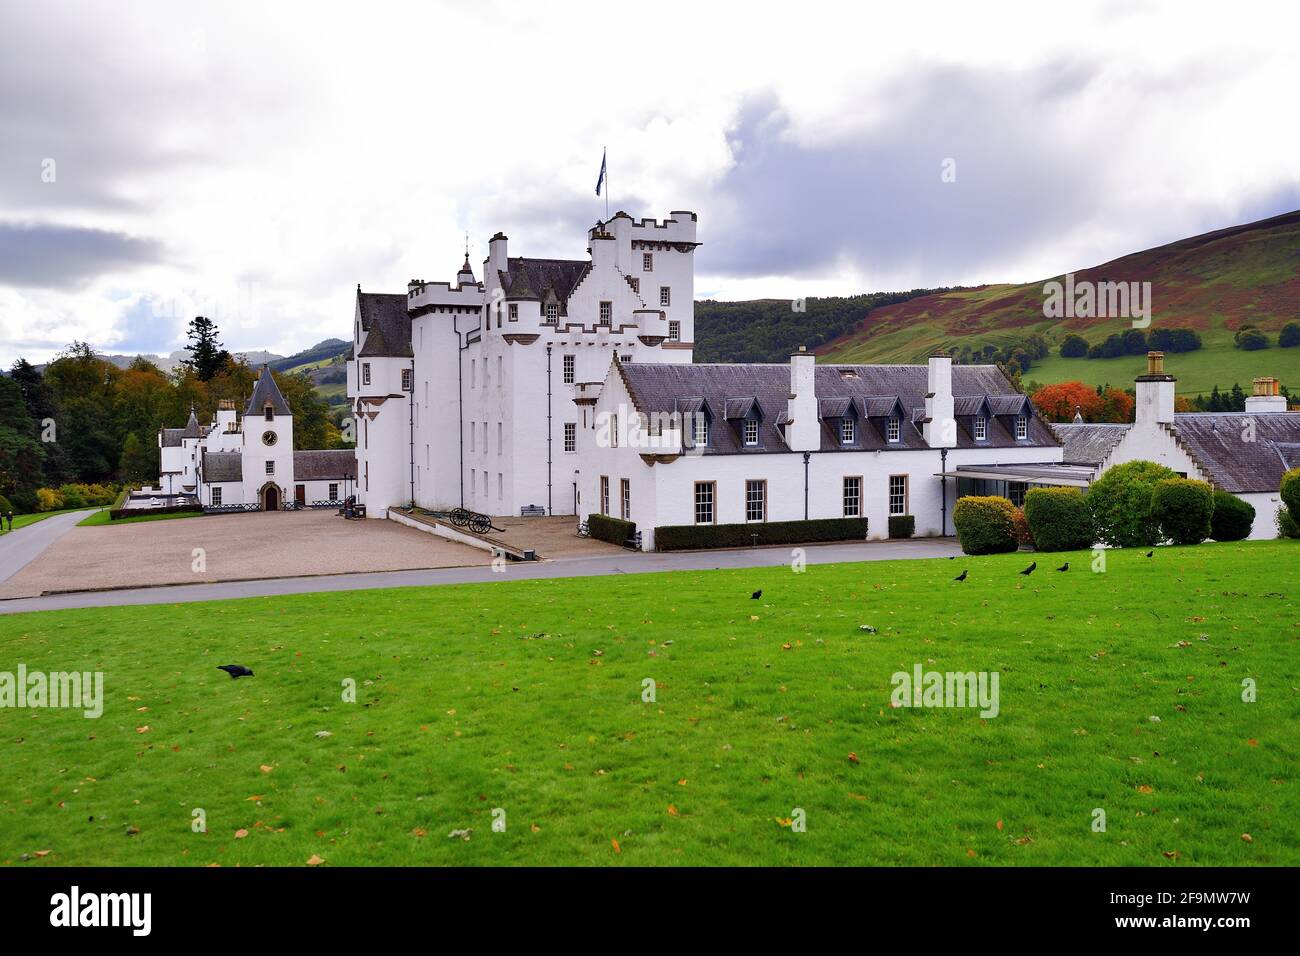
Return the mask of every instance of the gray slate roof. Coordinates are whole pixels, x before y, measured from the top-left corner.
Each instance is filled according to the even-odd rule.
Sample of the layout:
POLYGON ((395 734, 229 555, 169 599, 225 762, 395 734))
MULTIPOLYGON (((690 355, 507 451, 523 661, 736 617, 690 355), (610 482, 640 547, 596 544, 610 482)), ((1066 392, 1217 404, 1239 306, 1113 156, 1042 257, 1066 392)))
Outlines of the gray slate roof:
POLYGON ((1173 429, 1216 486, 1233 493, 1273 493, 1279 489, 1282 476, 1299 457, 1295 446, 1300 446, 1300 412, 1257 413, 1233 412, 1229 413, 1185 413, 1175 415, 1173 429), (1253 422, 1254 435, 1250 435, 1246 422, 1253 422))
POLYGON ((591 262, 584 260, 544 259, 507 258, 507 272, 498 274, 503 289, 507 298, 518 299, 544 299, 548 290, 552 292, 561 305, 561 311, 567 315, 567 301, 573 290, 590 269, 591 262))
POLYGON ((362 329, 368 333, 360 353, 360 357, 412 357, 411 336, 411 324, 407 310, 407 297, 401 294, 365 293, 358 291, 357 295, 362 329))
POLYGON ((349 448, 339 450, 316 450, 294 451, 293 456, 294 479, 298 481, 315 480, 356 480, 356 461, 355 452, 349 448))
MULTIPOLYGON (((783 452, 789 451, 776 425, 785 422, 790 385, 789 364, 626 364, 618 366, 636 407, 644 413, 670 413, 683 410, 684 398, 702 399, 712 419, 710 444, 705 454, 783 452), (739 423, 723 420, 729 401, 734 409, 736 396, 754 396, 760 413, 759 447, 745 447, 740 437, 739 423)), ((859 416, 864 408, 877 412, 892 407, 895 395, 905 409, 923 407, 928 387, 927 366, 860 366, 818 365, 815 370, 815 388, 822 412, 821 451, 925 449, 920 420, 902 422, 900 442, 886 442, 884 419, 868 418, 871 427, 855 428, 857 443, 843 447, 825 419, 825 412, 851 407, 859 416)), ((1021 407, 1024 398, 995 366, 953 366, 952 373, 954 395, 1004 396, 1007 407, 1021 407)), ((1030 420, 1028 440, 1016 441, 1011 419, 995 418, 988 423, 988 441, 977 443, 962 429, 958 429, 958 447, 1058 446, 1058 440, 1042 419, 1035 415, 1030 420)))
POLYGON ((245 410, 245 416, 262 416, 265 405, 269 403, 277 415, 292 415, 291 410, 275 382, 272 373, 265 364, 261 370, 253 391, 245 410))
POLYGON ((213 483, 242 481, 242 452, 230 451, 228 452, 205 452, 203 459, 203 477, 206 482, 213 483))
POLYGON ((162 447, 180 447, 182 444, 182 439, 185 429, 183 428, 164 428, 161 430, 162 436, 162 447))
POLYGON ((1133 425, 1120 423, 1059 423, 1052 426, 1063 446, 1063 462, 1073 464, 1100 465, 1133 425))

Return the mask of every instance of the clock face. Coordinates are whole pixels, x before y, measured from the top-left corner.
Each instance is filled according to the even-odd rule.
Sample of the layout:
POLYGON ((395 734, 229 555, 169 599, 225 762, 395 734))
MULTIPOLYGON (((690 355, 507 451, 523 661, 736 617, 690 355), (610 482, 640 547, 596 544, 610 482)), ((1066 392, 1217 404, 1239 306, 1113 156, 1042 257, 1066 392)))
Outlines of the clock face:
POLYGON ((274 431, 265 431, 262 436, 262 440, 265 445, 270 446, 274 445, 276 443, 278 436, 274 431))

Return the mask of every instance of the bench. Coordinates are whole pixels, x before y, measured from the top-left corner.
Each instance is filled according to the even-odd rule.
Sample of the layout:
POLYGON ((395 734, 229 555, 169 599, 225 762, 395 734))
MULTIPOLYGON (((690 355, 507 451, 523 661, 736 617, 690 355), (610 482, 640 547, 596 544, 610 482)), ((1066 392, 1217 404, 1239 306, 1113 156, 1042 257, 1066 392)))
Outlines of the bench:
POLYGON ((544 517, 547 511, 541 505, 531 505, 522 506, 520 510, 521 517, 544 517))

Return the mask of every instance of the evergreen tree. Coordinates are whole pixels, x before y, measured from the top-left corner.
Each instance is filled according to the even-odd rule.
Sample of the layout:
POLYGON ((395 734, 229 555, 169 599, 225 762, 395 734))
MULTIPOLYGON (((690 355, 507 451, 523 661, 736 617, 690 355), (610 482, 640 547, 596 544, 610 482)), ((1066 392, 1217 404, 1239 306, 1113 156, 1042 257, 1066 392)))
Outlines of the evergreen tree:
POLYGON ((190 342, 188 348, 191 357, 184 363, 193 369, 200 381, 208 382, 221 370, 230 359, 230 353, 223 348, 219 339, 217 326, 211 319, 197 315, 189 324, 186 335, 190 342))

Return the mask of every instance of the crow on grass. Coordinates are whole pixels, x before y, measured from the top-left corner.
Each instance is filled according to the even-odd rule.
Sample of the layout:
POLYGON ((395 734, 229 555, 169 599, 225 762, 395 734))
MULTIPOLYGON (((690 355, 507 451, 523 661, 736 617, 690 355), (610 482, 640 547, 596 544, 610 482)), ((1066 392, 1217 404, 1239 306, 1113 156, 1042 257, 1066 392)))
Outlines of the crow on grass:
POLYGON ((954 578, 953 581, 963 582, 967 579, 968 571, 964 569, 961 574, 954 578))
POLYGON ((1033 573, 1036 569, 1036 561, 1034 561, 1025 569, 1018 573, 1027 576, 1033 573))
POLYGON ((224 671, 229 674, 232 679, 236 679, 240 677, 249 677, 254 676, 254 672, 250 669, 242 665, 234 664, 229 664, 225 665, 219 665, 217 669, 224 671))

